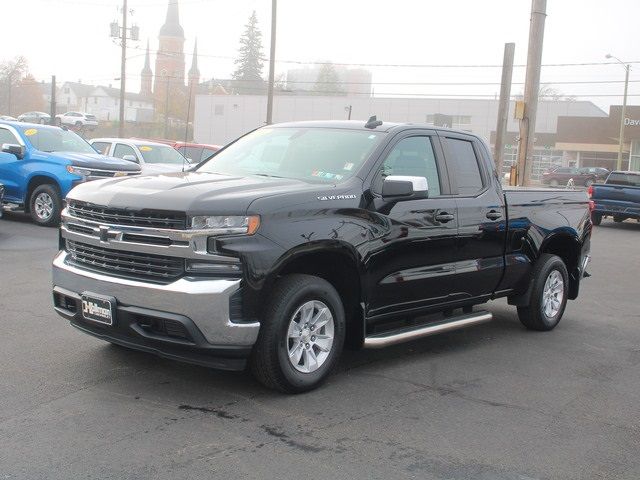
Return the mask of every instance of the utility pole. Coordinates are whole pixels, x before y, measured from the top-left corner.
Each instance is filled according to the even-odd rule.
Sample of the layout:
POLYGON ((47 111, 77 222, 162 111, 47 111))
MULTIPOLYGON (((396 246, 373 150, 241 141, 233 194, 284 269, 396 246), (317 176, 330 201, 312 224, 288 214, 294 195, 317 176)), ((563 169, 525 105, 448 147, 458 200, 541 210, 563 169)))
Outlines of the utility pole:
POLYGON ((124 138, 125 110, 125 99, 126 77, 126 52, 127 30, 127 0, 123 0, 123 16, 122 20, 123 24, 122 28, 121 45, 121 64, 120 87, 119 121, 119 127, 118 134, 120 138, 124 138))
POLYGON ((269 72, 267 102, 267 113, 266 124, 272 124, 273 106, 274 85, 275 73, 275 60, 276 38, 276 26, 277 4, 277 0, 272 0, 271 30, 270 56, 269 63, 269 72))
POLYGON ((170 80, 170 76, 168 72, 166 76, 165 100, 164 123, 164 139, 168 139, 169 135, 168 131, 169 127, 169 96, 170 80))
POLYGON ((122 26, 119 25, 117 21, 111 22, 110 26, 111 30, 111 37, 120 40, 121 52, 121 64, 120 87, 119 120, 119 136, 124 138, 125 112, 126 80, 126 51, 128 39, 135 41, 139 40, 139 27, 134 24, 129 29, 127 26, 127 18, 129 14, 127 4, 127 0, 123 0, 122 13, 122 26))
POLYGON ((56 104, 56 76, 52 74, 51 81, 51 90, 50 113, 50 125, 56 125, 56 113, 57 109, 56 104))
POLYGON ((496 132, 494 157, 496 165, 496 171, 502 180, 504 159, 504 141, 507 131, 507 123, 510 101, 510 96, 513 68, 515 47, 515 43, 506 43, 504 47, 504 51, 502 73, 496 132))
MULTIPOLYGON (((622 170, 623 151, 624 139, 624 125, 626 113, 627 98, 629 77, 630 65, 625 63, 618 58, 608 53, 605 57, 608 59, 614 59, 625 68, 625 81, 623 103, 620 122, 619 143, 617 162, 617 169, 618 171, 622 170)), ((631 158, 629 158, 628 170, 631 170, 631 158)))
POLYGON ((530 186, 531 181, 535 135, 535 130, 539 92, 541 66, 544 32, 544 27, 546 16, 546 0, 532 0, 528 49, 524 96, 524 115, 520 123, 520 135, 518 155, 518 185, 530 186))
POLYGON ((7 115, 11 116, 12 91, 13 72, 11 70, 7 75, 7 83, 8 81, 7 90, 7 115))

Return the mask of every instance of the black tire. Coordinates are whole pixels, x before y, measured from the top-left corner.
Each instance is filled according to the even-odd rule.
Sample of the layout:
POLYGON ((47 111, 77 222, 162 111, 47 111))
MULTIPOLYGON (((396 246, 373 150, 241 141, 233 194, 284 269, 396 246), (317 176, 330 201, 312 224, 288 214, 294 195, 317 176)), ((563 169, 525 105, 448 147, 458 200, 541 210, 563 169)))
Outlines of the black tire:
POLYGON ((624 221, 626 219, 623 217, 617 216, 613 216, 613 221, 617 223, 620 223, 624 221))
POLYGON ((531 290, 530 302, 528 306, 522 306, 518 307, 518 315, 520 320, 525 327, 532 330, 543 331, 549 331, 556 327, 562 317, 566 306, 568 290, 568 275, 566 267, 561 258, 555 255, 549 254, 542 254, 535 263, 532 273, 532 277, 530 286, 531 290), (547 315, 543 306, 543 301, 545 298, 545 284, 550 277, 554 272, 558 272, 562 278, 562 298, 559 302, 557 310, 553 315, 547 315))
POLYGON ((601 224, 602 220, 602 214, 597 213, 593 213, 591 217, 592 223, 593 225, 598 226, 601 224))
MULTIPOLYGON (((271 300, 266 309, 261 324, 259 335, 251 356, 250 365, 253 375, 266 387, 288 393, 301 393, 318 387, 329 375, 337 363, 344 345, 345 331, 345 313, 340 296, 330 283, 318 277, 302 274, 293 274, 284 277, 278 281, 270 295, 271 300), (297 312, 303 304, 312 300, 321 302, 328 307, 333 319, 333 342, 323 363, 314 371, 306 373, 297 370, 289 359, 289 327, 297 312)), ((314 351, 314 344, 310 349, 314 351)))
POLYGON ((35 188, 32 193, 29 200, 30 212, 31 217, 36 224, 41 226, 48 227, 57 226, 60 220, 60 216, 62 208, 62 198, 56 186, 49 184, 43 184, 35 188), (42 207, 35 205, 38 200, 46 202, 50 207, 50 214, 45 216, 42 207), (49 203, 47 199, 50 199, 50 205, 49 203))

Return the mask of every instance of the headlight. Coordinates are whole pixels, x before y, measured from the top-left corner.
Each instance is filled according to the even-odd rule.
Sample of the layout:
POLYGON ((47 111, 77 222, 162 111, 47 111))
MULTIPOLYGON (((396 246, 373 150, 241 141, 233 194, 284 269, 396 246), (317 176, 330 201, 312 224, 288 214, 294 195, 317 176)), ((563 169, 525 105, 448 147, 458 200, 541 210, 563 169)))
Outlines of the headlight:
POLYGON ((91 170, 77 167, 70 165, 66 167, 66 168, 68 172, 76 175, 83 176, 90 176, 91 174, 91 170))
POLYGON ((191 218, 191 228, 198 230, 218 230, 222 233, 237 234, 245 234, 252 235, 258 230, 260 223, 260 216, 195 216, 191 218))

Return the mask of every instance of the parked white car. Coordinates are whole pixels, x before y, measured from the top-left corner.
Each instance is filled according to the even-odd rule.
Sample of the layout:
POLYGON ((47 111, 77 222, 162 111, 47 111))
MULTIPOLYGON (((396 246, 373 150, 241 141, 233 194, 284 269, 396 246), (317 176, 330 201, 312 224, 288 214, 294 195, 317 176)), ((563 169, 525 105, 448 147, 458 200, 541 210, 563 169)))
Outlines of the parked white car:
POLYGON ((58 125, 70 126, 92 130, 98 126, 98 122, 95 115, 84 112, 79 112, 71 111, 65 113, 56 115, 56 121, 58 125))
POLYGON ((165 173, 178 172, 190 167, 190 165, 186 158, 171 146, 156 142, 137 139, 107 138, 96 138, 88 141, 96 151, 101 154, 131 161, 139 164, 143 174, 160 174, 165 173))

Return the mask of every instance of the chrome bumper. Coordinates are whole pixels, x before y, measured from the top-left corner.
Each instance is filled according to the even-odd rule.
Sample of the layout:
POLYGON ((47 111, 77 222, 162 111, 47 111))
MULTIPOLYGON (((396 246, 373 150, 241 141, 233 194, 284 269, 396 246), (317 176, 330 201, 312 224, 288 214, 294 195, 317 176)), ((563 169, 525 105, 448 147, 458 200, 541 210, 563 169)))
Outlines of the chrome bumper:
MULTIPOLYGON (((77 268, 64 262, 68 253, 61 251, 53 260, 53 288, 77 294, 87 292, 114 297, 120 305, 144 308, 188 317, 197 327, 209 344, 220 346, 251 346, 256 342, 260 325, 259 322, 245 323, 233 323, 229 317, 229 299, 240 287, 240 280, 226 279, 199 279, 192 277, 185 277, 169 284, 163 285, 113 277, 77 268)), ((55 311, 68 318, 72 315, 57 306, 55 311)))

